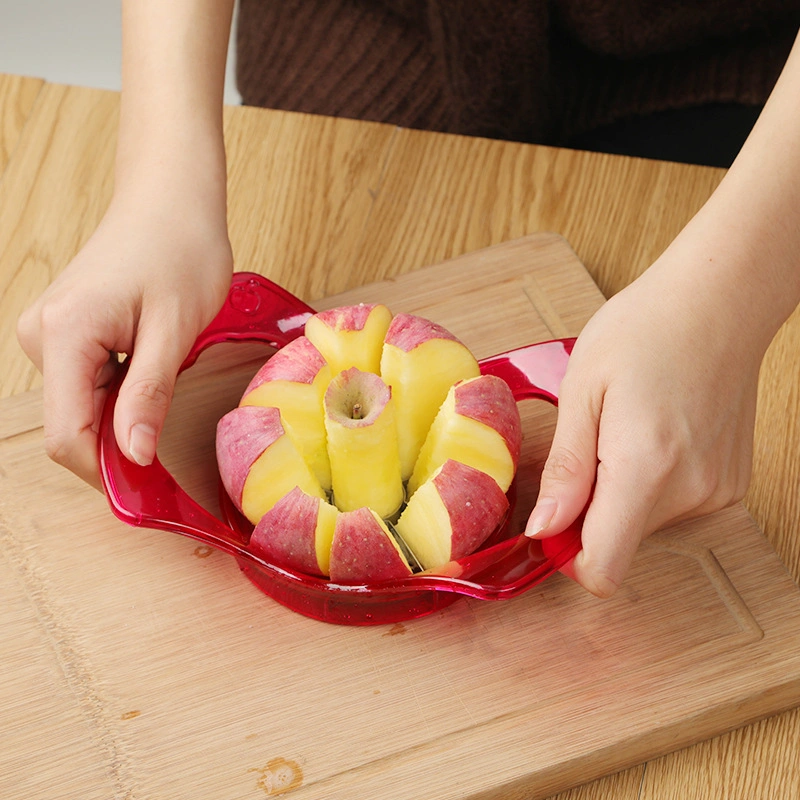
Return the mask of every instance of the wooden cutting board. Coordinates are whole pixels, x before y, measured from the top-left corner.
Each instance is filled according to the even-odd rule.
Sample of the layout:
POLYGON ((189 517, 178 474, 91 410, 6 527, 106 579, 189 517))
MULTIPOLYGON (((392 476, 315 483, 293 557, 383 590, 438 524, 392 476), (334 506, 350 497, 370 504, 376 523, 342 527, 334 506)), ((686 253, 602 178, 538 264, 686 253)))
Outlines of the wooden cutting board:
MULTIPOLYGON (((0 634, 2 641, 0 796, 9 800, 39 798, 256 798, 284 793, 295 800, 540 798, 800 703, 800 592, 742 505, 657 534, 643 545, 627 581, 612 600, 598 601, 559 574, 513 601, 461 601, 426 618, 390 626, 347 628, 314 621, 279 606, 246 581, 231 558, 176 535, 127 527, 112 517, 103 499, 43 455, 38 393, 0 402, 0 634)), ((323 306, 374 300, 431 317, 453 329, 480 357, 527 343, 577 333, 603 298, 563 238, 543 233, 328 299, 323 306)), ((231 406, 264 355, 248 346, 220 347, 182 377, 159 455, 190 492, 214 508, 213 426, 218 415, 231 406)), ((524 403, 526 505, 535 497, 536 472, 546 454, 556 412, 544 403, 524 403)))

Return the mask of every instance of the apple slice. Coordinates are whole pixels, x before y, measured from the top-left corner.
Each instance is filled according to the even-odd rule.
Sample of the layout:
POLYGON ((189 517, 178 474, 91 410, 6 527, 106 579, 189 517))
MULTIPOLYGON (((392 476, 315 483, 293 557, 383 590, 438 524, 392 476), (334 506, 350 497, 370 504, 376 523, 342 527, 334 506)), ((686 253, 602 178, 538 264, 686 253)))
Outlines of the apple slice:
POLYGON ((497 527, 506 513, 509 505, 506 495, 494 479, 484 472, 449 458, 412 496, 395 526, 397 532, 424 569, 433 569, 474 552, 497 527))
POLYGON ((338 511, 335 507, 317 497, 306 494, 299 487, 295 487, 262 516, 250 538, 249 549, 256 554, 269 559, 272 563, 309 574, 325 576, 329 573, 330 553, 338 511))
POLYGON ((408 484, 409 498, 440 467, 449 459, 464 463, 490 475, 499 485, 503 492, 507 491, 513 479, 519 459, 521 444, 521 421, 514 397, 508 385, 501 378, 487 374, 457 383, 451 388, 430 429, 408 484))
POLYGON ((408 314, 398 314, 393 319, 386 334, 379 372, 384 381, 391 386, 399 433, 401 471, 404 481, 410 477, 428 431, 451 386, 459 381, 480 375, 479 365, 469 349, 445 328, 424 318, 408 314))
POLYGON ((310 495, 325 499, 325 493, 282 424, 279 409, 254 406, 242 406, 234 409, 221 418, 217 426, 216 449, 219 472, 225 488, 235 505, 254 524, 284 496, 296 486, 310 495))
POLYGON ((351 511, 367 505, 384 518, 390 518, 400 507, 404 498, 404 489, 401 477, 397 434, 391 390, 379 376, 353 367, 337 375, 331 382, 324 396, 325 425, 328 439, 328 450, 331 466, 334 503, 342 511, 351 511))
POLYGON ((330 368, 315 346, 305 337, 299 337, 280 349, 261 367, 244 392, 240 406, 278 407, 285 427, 326 492, 331 489, 331 473, 326 444, 326 434, 323 420, 322 399, 332 375, 330 368))
POLYGON ((308 319, 305 325, 305 335, 316 347, 330 366, 334 375, 355 366, 362 371, 379 373, 383 341, 392 318, 391 311, 383 304, 358 304, 319 312, 308 319))
POLYGON ((350 511, 341 513, 337 516, 330 556, 330 580, 337 583, 349 584, 401 579, 412 574, 412 570, 399 546, 381 518, 371 508, 363 507, 350 511))

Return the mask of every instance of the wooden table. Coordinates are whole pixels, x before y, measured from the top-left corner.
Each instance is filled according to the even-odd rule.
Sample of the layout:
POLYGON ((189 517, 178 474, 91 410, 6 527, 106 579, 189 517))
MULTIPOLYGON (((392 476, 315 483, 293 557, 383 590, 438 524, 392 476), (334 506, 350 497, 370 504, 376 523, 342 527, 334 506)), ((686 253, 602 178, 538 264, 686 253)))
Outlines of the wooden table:
MULTIPOLYGON (((237 267, 262 272, 308 301, 379 279, 394 276, 476 249, 539 231, 557 231, 569 241, 606 297, 614 293, 644 271, 719 184, 723 170, 404 130, 387 126, 243 108, 227 108, 225 117, 229 167, 230 230, 237 267)), ((0 75, 0 365, 0 399, 39 387, 41 380, 19 349, 14 336, 15 319, 69 261, 96 226, 110 198, 119 97, 114 93, 50 84, 38 80, 0 75)), ((800 743, 799 708, 565 793, 571 800, 612 797, 616 800, 721 797, 784 800, 800 796, 797 754, 800 743)), ((762 367, 753 481, 745 503, 797 582, 800 570, 800 313, 796 313, 777 335, 762 367)))

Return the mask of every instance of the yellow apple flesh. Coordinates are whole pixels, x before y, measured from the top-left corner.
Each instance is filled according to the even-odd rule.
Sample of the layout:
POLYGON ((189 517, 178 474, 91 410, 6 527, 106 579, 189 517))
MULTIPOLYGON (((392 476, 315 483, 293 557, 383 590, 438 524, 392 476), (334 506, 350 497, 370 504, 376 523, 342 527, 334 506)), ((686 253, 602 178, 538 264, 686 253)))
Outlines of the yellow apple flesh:
POLYGON ((383 341, 392 318, 391 311, 383 304, 363 304, 352 306, 347 306, 319 312, 308 319, 305 326, 305 335, 316 347, 329 365, 333 376, 354 366, 364 372, 379 373, 383 341))
POLYGON ((325 499, 325 493, 281 423, 279 409, 254 406, 240 406, 227 413, 218 423, 216 446, 220 475, 227 492, 242 513, 255 525, 283 496, 297 486, 308 494, 325 499))
POLYGON ((405 481, 410 477, 429 429, 451 386, 461 380, 478 376, 481 370, 475 358, 467 347, 443 327, 421 317, 407 314, 398 314, 393 318, 386 334, 380 365, 381 377, 391 388, 396 410, 402 476, 405 481))
POLYGON ((505 493, 508 489, 515 474, 521 447, 521 424, 515 400, 509 386, 500 378, 489 374, 457 383, 451 388, 430 429, 408 485, 409 497, 440 467, 449 459, 464 463, 490 475, 505 493))
POLYGON ((322 411, 322 398, 332 376, 330 368, 314 345, 305 337, 299 337, 275 353, 256 374, 248 386, 240 402, 241 406, 275 407, 279 409, 284 426, 316 476, 324 490, 329 491, 331 487, 331 472, 326 443, 326 435, 322 411))
POLYGON ((412 496, 395 526, 398 533, 424 569, 432 569, 475 551, 497 527, 506 513, 509 505, 506 495, 492 477, 474 468, 448 459, 412 496))
POLYGON ((367 505, 384 518, 389 518, 401 507, 404 497, 398 449, 398 436, 391 391, 379 376, 353 367, 341 373, 332 380, 324 396, 324 410, 332 477, 333 495, 336 506, 343 511, 351 511, 367 505))

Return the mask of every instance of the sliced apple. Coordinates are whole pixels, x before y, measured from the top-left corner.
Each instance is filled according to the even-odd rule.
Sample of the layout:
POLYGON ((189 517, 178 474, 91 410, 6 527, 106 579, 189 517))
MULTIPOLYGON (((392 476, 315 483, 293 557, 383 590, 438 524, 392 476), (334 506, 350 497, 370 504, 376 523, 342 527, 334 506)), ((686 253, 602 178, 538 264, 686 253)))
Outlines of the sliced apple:
POLYGON ((383 304, 360 304, 319 312, 308 319, 305 325, 305 335, 316 347, 330 366, 333 374, 355 367, 366 372, 379 373, 383 341, 392 318, 391 311, 383 304))
POLYGON ((509 386, 500 378, 481 375, 478 363, 463 343, 441 326, 416 315, 400 314, 393 319, 387 306, 372 304, 338 308, 313 315, 306 323, 306 334, 277 352, 250 381, 238 407, 220 420, 217 433, 217 454, 221 478, 234 503, 254 524, 250 547, 273 563, 313 575, 328 575, 338 583, 358 583, 403 578, 412 573, 410 549, 425 569, 433 569, 476 550, 495 529, 509 508, 505 495, 516 469, 520 452, 521 428, 518 410, 509 386), (409 547, 394 538, 392 521, 409 547))
POLYGON ((409 498, 440 467, 449 459, 464 463, 490 475, 505 493, 509 488, 518 464, 521 445, 521 421, 514 397, 508 385, 498 376, 482 375, 456 384, 451 388, 430 429, 408 484, 409 498))
POLYGON ((401 477, 397 434, 391 390, 377 375, 353 367, 337 375, 331 382, 324 396, 324 413, 332 475, 333 499, 340 511, 351 511, 367 505, 384 518, 389 518, 398 510, 404 500, 404 490, 401 477))
POLYGON ((411 567, 383 520, 370 508, 364 507, 343 513, 337 516, 330 556, 330 579, 337 583, 349 584, 401 579, 412 574, 411 567))
POLYGON ((486 473, 449 458, 412 496, 395 526, 398 533, 424 569, 432 569, 474 552, 498 526, 509 508, 508 499, 496 481, 486 473))
POLYGON ((242 406, 234 409, 221 418, 217 426, 216 449, 219 472, 228 495, 245 516, 254 524, 284 496, 296 486, 309 495, 325 499, 325 493, 283 425, 277 407, 242 406))
POLYGON ((306 494, 299 487, 295 487, 262 516, 250 537, 249 550, 268 559, 273 563, 309 574, 326 576, 329 572, 330 554, 338 511, 335 507, 317 497, 306 494))
POLYGON ((332 375, 330 368, 315 346, 305 337, 299 337, 276 352, 256 374, 244 392, 240 406, 278 407, 285 427, 326 492, 331 489, 331 471, 326 445, 326 436, 322 410, 322 398, 332 375))
POLYGON ((393 318, 386 334, 379 372, 384 381, 391 386, 395 406, 400 448, 401 473, 404 481, 410 477, 428 431, 451 386, 459 381, 480 375, 479 365, 469 349, 451 333, 441 326, 424 318, 408 314, 398 314, 393 318))

